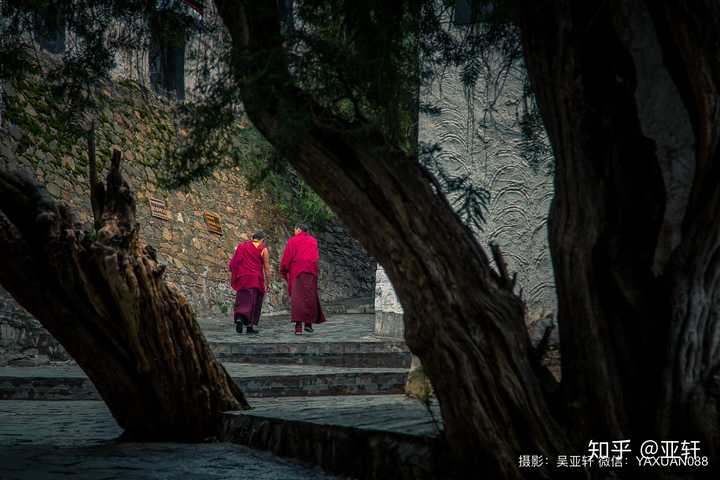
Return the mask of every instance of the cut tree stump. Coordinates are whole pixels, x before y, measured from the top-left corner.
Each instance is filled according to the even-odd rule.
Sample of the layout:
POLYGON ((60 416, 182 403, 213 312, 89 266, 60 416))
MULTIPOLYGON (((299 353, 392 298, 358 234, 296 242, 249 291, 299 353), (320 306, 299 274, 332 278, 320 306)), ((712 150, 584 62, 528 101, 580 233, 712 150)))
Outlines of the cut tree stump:
MULTIPOLYGON (((114 150, 105 186, 93 176, 92 197, 96 229, 85 231, 75 221, 67 206, 54 200, 30 175, 19 171, 0 171, 0 249, 4 257, 0 273, 0 283, 60 342, 93 382, 126 436, 135 440, 201 441, 216 436, 220 415, 224 411, 250 408, 243 394, 214 356, 197 323, 194 312, 182 294, 163 279, 165 267, 158 263, 155 250, 140 239, 133 195, 120 170, 121 153, 114 150)), ((95 174, 94 156, 91 151, 91 168, 95 174)))

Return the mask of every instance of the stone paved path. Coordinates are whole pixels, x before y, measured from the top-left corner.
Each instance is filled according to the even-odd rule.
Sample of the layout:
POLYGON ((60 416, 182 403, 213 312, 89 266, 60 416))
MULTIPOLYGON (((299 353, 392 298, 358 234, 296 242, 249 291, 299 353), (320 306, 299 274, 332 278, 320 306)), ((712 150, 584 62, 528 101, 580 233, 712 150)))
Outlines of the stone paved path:
POLYGON ((316 469, 282 460, 269 454, 229 443, 199 444, 192 445, 163 443, 145 444, 112 442, 121 432, 102 402, 40 402, 4 401, 0 404, 0 480, 68 479, 89 480, 111 479, 144 480, 156 479, 209 480, 231 479, 282 480, 329 479, 336 478, 316 469))
MULTIPOLYGON (((401 395, 376 395, 402 392, 410 354, 403 342, 374 336, 374 315, 346 310, 329 315, 327 323, 316 326, 316 333, 295 336, 287 315, 262 318, 259 336, 235 334, 231 319, 206 318, 199 321, 214 352, 249 395, 272 397, 251 399, 254 411, 228 413, 225 418, 226 439, 321 465, 333 471, 365 478, 370 465, 378 472, 393 472, 393 478, 434 478, 432 460, 440 422, 436 405, 430 409, 401 395), (292 398, 274 398, 287 395, 306 395, 292 398), (427 474, 415 477, 421 471, 427 474)), ((323 472, 233 443, 192 445, 118 443, 113 441, 120 431, 102 402, 82 400, 96 397, 94 388, 74 364, 35 367, 0 367, 0 393, 27 390, 27 398, 58 398, 54 401, 0 401, 0 480, 45 478, 112 479, 206 479, 249 478, 263 480, 325 479, 334 478, 323 472), (81 400, 65 401, 71 392, 81 400)))
MULTIPOLYGON (((307 365, 279 365, 224 363, 225 368, 232 377, 251 378, 255 377, 278 376, 300 374, 311 375, 334 374, 360 372, 376 373, 385 372, 406 373, 408 369, 402 368, 348 368, 307 365)), ((85 373, 75 364, 60 364, 47 366, 31 367, 0 367, 0 377, 18 377, 51 378, 63 377, 78 378, 86 378, 85 373)))
POLYGON ((252 410, 226 413, 227 417, 247 416, 345 427, 366 430, 378 431, 425 437, 435 437, 442 428, 442 421, 438 403, 434 400, 429 407, 416 400, 403 395, 381 395, 379 396, 347 396, 291 398, 293 397, 256 399, 252 410))
POLYGON ((314 327, 314 333, 298 336, 294 335, 294 324, 290 324, 289 317, 283 316, 262 318, 259 324, 261 333, 257 335, 239 335, 234 331, 234 327, 230 316, 224 322, 219 319, 200 319, 200 324, 209 342, 265 343, 269 342, 286 343, 309 342, 384 342, 389 340, 374 335, 374 316, 370 314, 338 314, 336 315, 329 315, 327 321, 314 327))
MULTIPOLYGON (((235 332, 231 323, 205 325, 205 332, 212 349, 247 395, 253 397, 351 394, 356 395, 402 393, 411 357, 404 343, 398 340, 380 338, 373 335, 374 316, 365 314, 338 314, 329 316, 327 323, 317 326, 314 334, 294 335, 291 324, 285 319, 274 317, 263 319, 260 335, 240 335, 235 332)), ((37 366, 0 366, 0 399, 19 400, 96 400, 99 396, 80 368, 72 363, 37 366)))
POLYGON ((346 396, 303 398, 271 398, 255 401, 253 410, 225 413, 223 420, 223 438, 254 448, 270 451, 282 457, 299 459, 320 465, 328 471, 356 478, 406 480, 436 480, 447 477, 451 463, 448 455, 449 451, 441 435, 442 423, 438 406, 434 401, 429 407, 402 395, 384 395, 380 396, 346 396))

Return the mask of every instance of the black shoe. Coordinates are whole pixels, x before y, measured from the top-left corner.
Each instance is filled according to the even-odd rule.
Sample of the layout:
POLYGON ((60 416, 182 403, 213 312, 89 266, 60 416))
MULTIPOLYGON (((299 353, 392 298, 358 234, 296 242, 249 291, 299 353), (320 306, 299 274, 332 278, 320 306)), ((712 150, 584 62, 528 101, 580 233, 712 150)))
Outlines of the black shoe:
POLYGON ((235 325, 236 332, 239 334, 242 334, 243 332, 243 324, 239 322, 236 322, 235 325))
POLYGON ((304 328, 305 332, 312 333, 313 333, 314 330, 313 330, 312 326, 306 325, 304 328))
POLYGON ((255 335, 259 333, 259 331, 254 329, 251 325, 247 327, 247 332, 245 332, 249 335, 255 335))

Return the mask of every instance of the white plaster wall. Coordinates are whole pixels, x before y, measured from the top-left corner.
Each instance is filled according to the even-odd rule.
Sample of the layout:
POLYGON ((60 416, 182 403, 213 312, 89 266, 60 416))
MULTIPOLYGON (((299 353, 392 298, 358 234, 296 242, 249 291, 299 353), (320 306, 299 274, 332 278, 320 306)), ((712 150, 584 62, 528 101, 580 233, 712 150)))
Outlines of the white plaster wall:
MULTIPOLYGON (((419 142, 429 144, 438 144, 441 149, 436 157, 446 171, 455 175, 469 174, 474 184, 484 186, 491 194, 486 223, 482 231, 475 232, 481 245, 486 248, 489 241, 498 243, 506 258, 510 271, 518 272, 518 283, 528 307, 529 318, 540 318, 555 310, 555 294, 552 267, 547 237, 547 218, 553 193, 553 185, 549 165, 552 160, 550 152, 538 168, 533 168, 521 155, 520 145, 523 140, 520 127, 520 119, 526 105, 522 100, 523 84, 522 64, 516 64, 501 73, 498 58, 488 63, 473 91, 466 92, 459 69, 448 68, 437 73, 433 81, 421 88, 421 102, 441 109, 438 115, 421 114, 419 122, 419 142)), ((378 271, 376 312, 401 311, 399 304, 383 272, 378 271)))
POLYGON ((554 310, 555 298, 552 269, 547 238, 547 217, 553 193, 552 177, 548 174, 547 163, 534 168, 525 161, 519 152, 522 139, 519 123, 524 106, 521 100, 522 90, 522 73, 520 65, 514 65, 500 81, 496 81, 497 69, 488 68, 472 93, 472 103, 468 105, 458 70, 447 69, 421 92, 422 101, 440 108, 440 115, 420 115, 420 142, 438 143, 442 149, 437 156, 444 168, 455 175, 469 174, 475 184, 484 186, 491 194, 486 223, 482 231, 476 232, 478 239, 485 248, 490 241, 498 243, 506 257, 510 270, 518 273, 518 281, 530 310, 549 309, 554 310))

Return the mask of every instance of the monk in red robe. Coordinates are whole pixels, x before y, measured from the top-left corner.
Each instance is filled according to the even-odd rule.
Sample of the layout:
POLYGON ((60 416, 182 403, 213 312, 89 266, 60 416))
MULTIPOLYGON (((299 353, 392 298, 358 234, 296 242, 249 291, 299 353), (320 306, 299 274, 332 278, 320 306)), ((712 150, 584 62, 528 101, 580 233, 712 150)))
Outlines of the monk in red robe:
POLYGON ((295 335, 302 335, 304 326, 305 332, 313 333, 313 324, 325 322, 325 318, 321 308, 317 289, 319 252, 316 239, 308 233, 306 225, 300 224, 294 227, 294 236, 289 239, 284 251, 280 266, 280 271, 288 286, 288 290, 291 300, 291 322, 295 322, 295 335))
POLYGON ((236 292, 236 299, 234 309, 234 319, 237 333, 243 333, 243 326, 247 327, 247 334, 254 334, 258 333, 256 328, 259 321, 265 292, 270 290, 270 272, 269 253, 264 241, 265 235, 261 230, 252 235, 252 240, 238 244, 234 255, 229 263, 229 269, 231 273, 231 286, 236 292))

